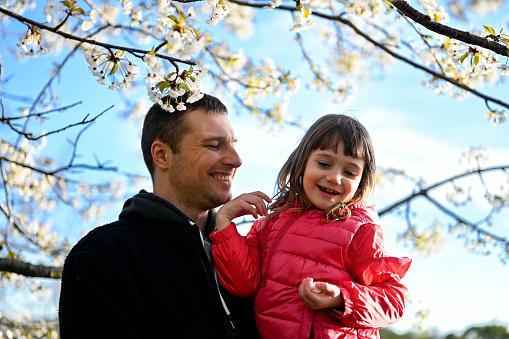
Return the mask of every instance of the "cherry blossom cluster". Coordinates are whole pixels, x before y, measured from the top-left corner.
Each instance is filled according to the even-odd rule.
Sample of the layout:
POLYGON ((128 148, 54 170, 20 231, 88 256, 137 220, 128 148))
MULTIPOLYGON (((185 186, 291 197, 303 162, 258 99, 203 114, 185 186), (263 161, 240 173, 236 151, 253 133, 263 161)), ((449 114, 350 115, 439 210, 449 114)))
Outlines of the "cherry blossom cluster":
POLYGON ((165 38, 166 46, 168 53, 182 60, 189 60, 196 53, 200 51, 206 46, 207 42, 206 38, 200 34, 187 24, 186 20, 195 17, 194 10, 190 7, 187 17, 180 9, 175 16, 174 14, 175 8, 171 7, 166 7, 159 10, 157 22, 152 28, 151 31, 154 36, 159 39, 165 38))
POLYGON ((352 16, 352 21, 357 21, 357 18, 364 18, 362 19, 374 18, 378 15, 383 13, 383 12, 387 7, 385 3, 381 0, 369 0, 347 1, 343 0, 339 2, 344 3, 345 9, 344 7, 345 12, 352 16))
POLYGON ((101 84, 107 85, 106 77, 111 77, 112 80, 108 88, 112 90, 120 88, 128 88, 132 87, 132 82, 138 73, 138 65, 130 61, 124 56, 124 50, 119 50, 115 52, 101 52, 93 49, 86 52, 85 55, 85 59, 94 76, 99 77, 98 82, 101 84), (122 80, 117 83, 115 80, 115 74, 120 74, 122 80))
POLYGON ((443 24, 448 23, 450 19, 448 14, 443 6, 438 6, 437 2, 434 0, 420 0, 419 3, 423 6, 424 12, 427 15, 435 21, 443 24))
POLYGON ((451 40, 448 51, 458 66, 464 63, 465 60, 469 59, 470 66, 472 74, 482 74, 484 75, 495 71, 500 63, 498 59, 498 55, 490 51, 478 46, 473 47, 456 40, 451 40))
POLYGON ((42 44, 42 36, 38 27, 33 26, 29 25, 28 30, 22 38, 19 38, 20 43, 16 45, 21 48, 25 53, 25 55, 31 58, 37 57, 37 53, 43 55, 49 52, 49 48, 44 48, 42 44))
MULTIPOLYGON (((157 102, 162 108, 171 113, 178 111, 186 110, 185 103, 192 103, 198 101, 203 97, 203 93, 200 92, 200 84, 207 71, 206 69, 196 70, 195 71, 192 66, 188 70, 184 70, 181 72, 174 72, 167 75, 161 79, 147 79, 147 90, 149 98, 153 102, 157 102), (177 104, 175 107, 170 102, 171 98, 174 98, 177 104), (188 95, 185 101, 181 98, 187 93, 188 95), (150 84, 153 82, 158 82, 154 84, 150 84)), ((153 58, 147 58, 147 60, 153 61, 153 58)), ((150 65, 146 63, 147 67, 150 67, 150 65)))
POLYGON ((212 17, 208 20, 205 22, 211 25, 216 25, 230 13, 231 9, 225 2, 224 0, 207 0, 207 3, 211 6, 213 13, 212 12, 212 17))

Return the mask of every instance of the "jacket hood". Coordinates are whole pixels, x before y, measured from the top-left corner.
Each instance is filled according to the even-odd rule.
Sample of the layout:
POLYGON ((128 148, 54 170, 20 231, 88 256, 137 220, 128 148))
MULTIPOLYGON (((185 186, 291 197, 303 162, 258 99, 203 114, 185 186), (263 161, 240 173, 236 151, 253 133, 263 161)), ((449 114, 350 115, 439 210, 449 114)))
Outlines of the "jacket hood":
MULTIPOLYGON (((362 215, 367 217, 372 222, 378 224, 379 222, 379 216, 375 209, 367 204, 367 202, 363 201, 348 205, 348 207, 352 213, 352 215, 362 215)), ((299 202, 295 201, 294 203, 288 203, 285 205, 292 205, 292 208, 296 208, 294 210, 290 209, 282 212, 283 213, 301 213, 305 211, 298 210, 301 206, 299 202)), ((318 208, 314 206, 310 206, 306 211, 309 211, 317 213, 322 214, 324 213, 322 209, 318 209, 318 208)))
POLYGON ((379 224, 379 216, 375 209, 371 206, 370 206, 365 202, 359 202, 361 203, 356 203, 351 205, 350 208, 352 212, 352 213, 356 213, 356 210, 362 214, 367 216, 373 223, 378 224, 379 224))
MULTIPOLYGON (((142 189, 139 193, 125 201, 123 208, 119 216, 119 219, 134 217, 137 217, 149 220, 166 222, 171 223, 194 223, 194 221, 176 207, 166 200, 152 193, 150 193, 142 189)), ((209 216, 206 227, 206 232, 207 236, 215 227, 215 214, 211 211, 209 211, 209 216)))

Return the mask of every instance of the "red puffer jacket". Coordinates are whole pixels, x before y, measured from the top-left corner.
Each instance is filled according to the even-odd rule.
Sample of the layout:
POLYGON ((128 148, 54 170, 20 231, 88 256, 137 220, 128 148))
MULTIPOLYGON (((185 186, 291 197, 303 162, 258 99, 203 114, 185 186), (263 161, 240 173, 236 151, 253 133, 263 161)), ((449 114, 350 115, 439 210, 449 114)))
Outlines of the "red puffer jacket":
POLYGON ((352 216, 347 221, 321 222, 322 210, 313 209, 301 213, 285 212, 274 218, 257 220, 245 238, 238 233, 234 224, 219 232, 215 232, 211 236, 215 265, 221 284, 231 293, 240 296, 251 296, 255 294, 255 309, 257 325, 261 338, 295 339, 300 338, 379 338, 378 329, 396 322, 404 312, 406 288, 400 282, 411 264, 410 258, 389 257, 384 250, 382 232, 376 212, 364 203, 351 205, 352 216), (345 309, 343 315, 330 309, 314 310, 308 307, 300 300, 298 290, 300 284, 308 276, 318 281, 339 285, 345 301, 345 309))

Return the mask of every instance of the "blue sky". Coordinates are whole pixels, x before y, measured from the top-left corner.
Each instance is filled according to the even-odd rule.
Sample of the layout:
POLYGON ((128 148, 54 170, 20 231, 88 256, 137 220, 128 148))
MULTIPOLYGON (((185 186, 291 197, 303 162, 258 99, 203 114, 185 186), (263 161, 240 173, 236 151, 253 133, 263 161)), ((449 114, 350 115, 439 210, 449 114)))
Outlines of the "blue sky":
MULTIPOLYGON (((320 116, 329 113, 345 113, 357 117, 371 133, 379 167, 393 167, 406 170, 409 175, 423 178, 430 184, 466 170, 459 163, 460 154, 473 146, 486 146, 489 151, 489 165, 501 165, 509 163, 509 122, 494 127, 484 118, 485 106, 483 101, 473 97, 460 101, 445 96, 441 97, 422 87, 423 74, 409 66, 400 65, 366 83, 358 83, 357 99, 348 106, 335 106, 329 93, 317 93, 305 90, 293 97, 287 113, 302 120, 307 127, 320 116)), ((409 246, 397 241, 397 236, 406 229, 405 220, 394 215, 389 215, 381 219, 387 249, 390 255, 411 257, 414 261, 404 281, 408 285, 410 302, 405 317, 393 327, 402 331, 412 327, 415 312, 422 309, 431 310, 426 324, 443 332, 460 330, 470 325, 494 321, 509 325, 509 294, 507 287, 509 268, 499 262, 495 255, 484 257, 468 253, 461 239, 448 234, 440 252, 423 258, 409 246)), ((63 125, 67 121, 78 121, 87 113, 94 115, 114 104, 113 108, 84 134, 79 151, 84 160, 94 161, 93 155, 132 172, 146 175, 139 147, 139 126, 118 116, 122 106, 122 97, 98 84, 88 71, 80 55, 76 59, 64 73, 58 92, 64 98, 66 104, 83 101, 77 110, 59 115, 58 123, 63 125)), ((278 170, 305 132, 289 125, 275 131, 260 124, 256 117, 235 110, 235 102, 226 96, 223 101, 231 108, 230 120, 239 138, 238 151, 244 162, 234 182, 234 195, 256 190, 272 194, 278 170)), ((244 41, 228 38, 229 43, 245 50, 245 55, 254 54, 271 57, 279 64, 303 69, 302 59, 291 37, 287 15, 272 19, 265 15, 260 20, 262 29, 250 40, 244 41), (267 36, 278 38, 278 43, 268 43, 267 36)), ((15 72, 15 76, 1 88, 6 91, 35 96, 47 77, 46 68, 51 61, 52 55, 17 64, 3 52, 4 78, 15 72)), ((403 181, 394 185, 378 186, 371 201, 378 210, 411 193, 414 188, 403 181)), ((439 216, 445 224, 451 220, 441 216, 428 204, 416 202, 419 213, 414 221, 424 228, 439 216)), ((61 223, 56 216, 53 224, 62 232, 70 232, 71 238, 95 225, 82 225, 78 215, 61 223)), ((494 232, 507 237, 509 225, 507 212, 495 219, 494 232)), ((48 139, 48 152, 64 152, 70 150, 64 139, 48 139)), ((479 90, 507 100, 507 84, 494 88, 487 86, 479 90)), ((103 223, 116 219, 122 203, 114 204, 97 224, 103 223)), ((40 307, 54 312, 54 298, 40 307)), ((500 21, 507 22, 509 17, 503 15, 490 25, 497 28, 500 21)), ((134 194, 141 188, 152 189, 145 187, 128 187, 128 194, 134 194)), ((142 87, 140 98, 148 107, 151 103, 144 96, 142 87)), ((474 205, 469 215, 485 206, 474 205)), ((211 91, 210 84, 205 84, 204 91, 211 91)), ((313 38, 311 33, 306 33, 307 39, 313 38)), ((502 178, 493 176, 495 183, 502 178)))

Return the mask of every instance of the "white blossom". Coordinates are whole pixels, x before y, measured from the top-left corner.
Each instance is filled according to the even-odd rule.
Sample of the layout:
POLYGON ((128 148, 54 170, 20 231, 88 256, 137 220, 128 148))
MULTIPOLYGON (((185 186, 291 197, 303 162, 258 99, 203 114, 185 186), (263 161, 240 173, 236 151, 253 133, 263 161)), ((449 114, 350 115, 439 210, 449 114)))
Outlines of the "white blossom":
POLYGON ((205 22, 209 24, 215 26, 216 25, 230 13, 231 9, 227 4, 225 4, 223 0, 208 0, 207 3, 212 7, 212 11, 213 11, 211 19, 210 19, 205 22))
POLYGON ((498 68, 500 74, 503 75, 509 75, 509 69, 508 65, 499 65, 498 68))
POLYGON ((160 39, 162 38, 165 32, 165 29, 162 24, 158 23, 152 27, 151 33, 153 34, 155 38, 160 39))
POLYGON ((197 101, 198 101, 203 98, 204 94, 203 93, 196 92, 191 95, 191 97, 190 95, 186 101, 188 103, 193 103, 197 101))
POLYGON ((184 102, 179 102, 176 108, 177 110, 182 111, 186 110, 186 106, 185 106, 184 102))
POLYGON ((94 9, 90 11, 89 16, 89 20, 85 20, 82 24, 82 29, 83 31, 87 31, 91 29, 94 25, 97 20, 98 14, 98 12, 94 9))
POLYGON ((164 104, 160 104, 163 109, 171 113, 175 112, 175 109, 171 104, 167 103, 162 103, 164 104))
POLYGON ((53 14, 57 9, 57 2, 53 0, 48 0, 44 8, 44 14, 46 15, 46 19, 48 23, 51 23, 53 14))

